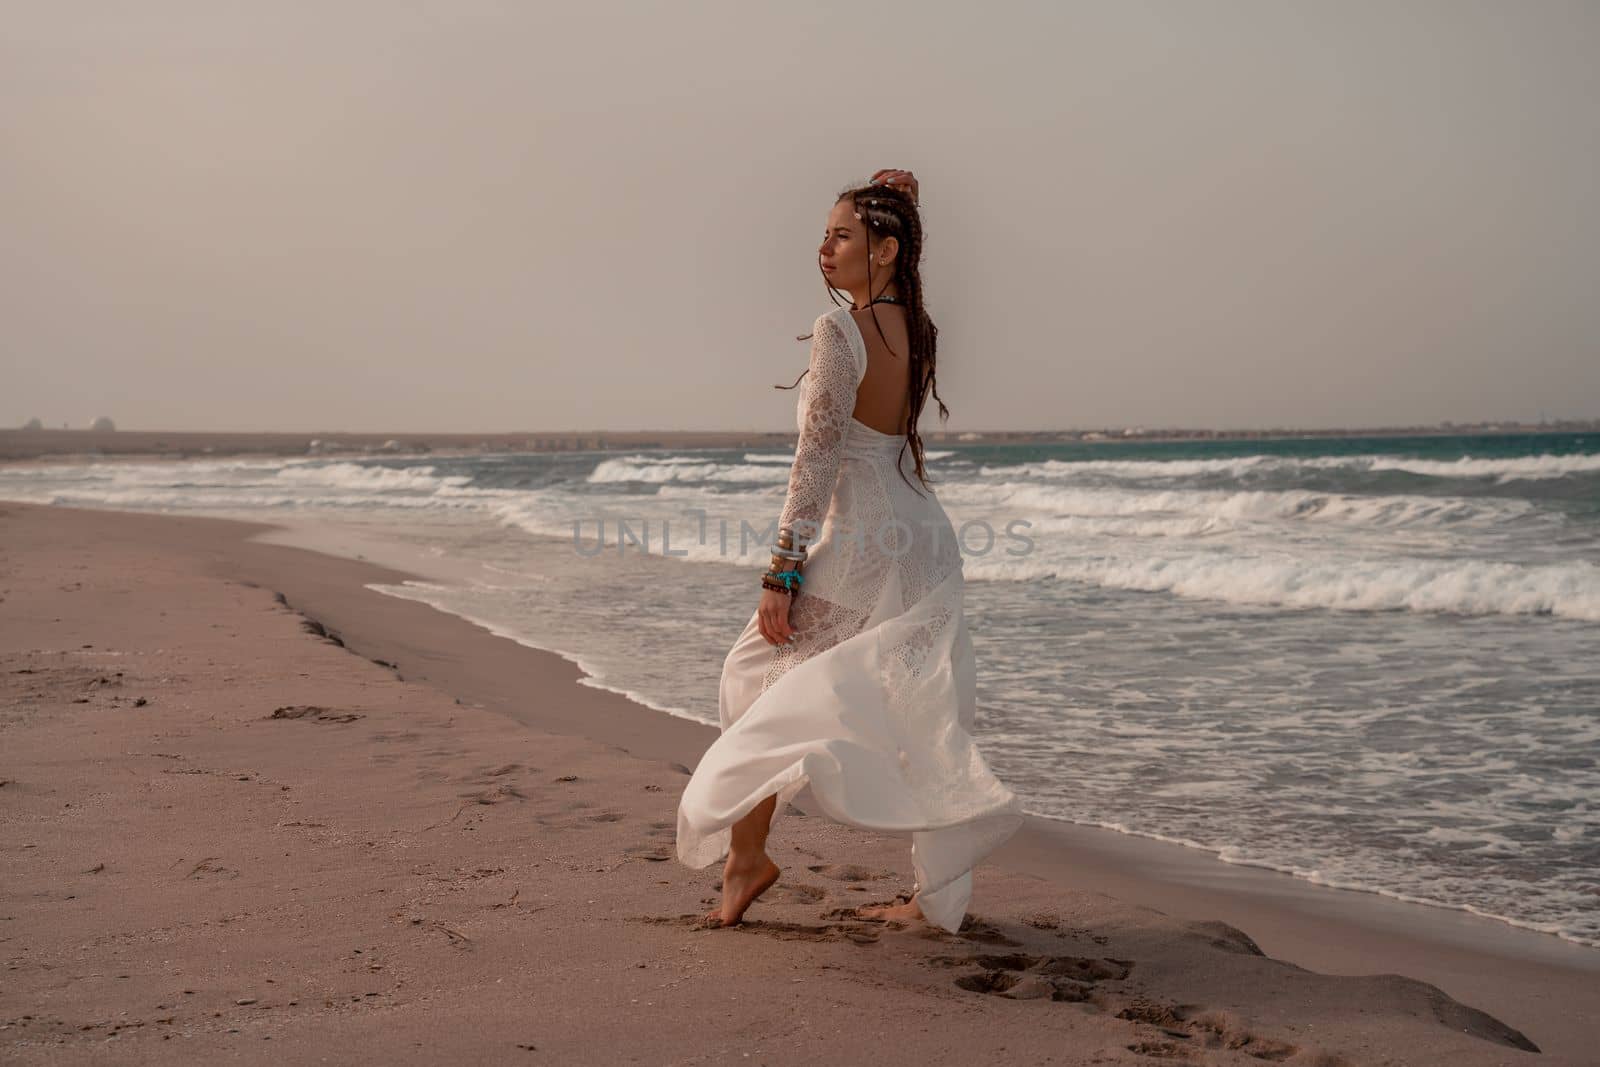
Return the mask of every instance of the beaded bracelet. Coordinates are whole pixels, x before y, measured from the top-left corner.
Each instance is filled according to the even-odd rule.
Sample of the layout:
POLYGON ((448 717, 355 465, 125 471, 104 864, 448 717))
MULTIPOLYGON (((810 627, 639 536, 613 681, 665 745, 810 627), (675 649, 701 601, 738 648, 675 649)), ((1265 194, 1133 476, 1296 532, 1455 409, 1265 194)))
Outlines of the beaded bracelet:
POLYGON ((793 594, 804 579, 800 571, 788 570, 781 572, 765 572, 762 576, 762 583, 765 588, 779 588, 773 583, 782 583, 783 590, 793 594))

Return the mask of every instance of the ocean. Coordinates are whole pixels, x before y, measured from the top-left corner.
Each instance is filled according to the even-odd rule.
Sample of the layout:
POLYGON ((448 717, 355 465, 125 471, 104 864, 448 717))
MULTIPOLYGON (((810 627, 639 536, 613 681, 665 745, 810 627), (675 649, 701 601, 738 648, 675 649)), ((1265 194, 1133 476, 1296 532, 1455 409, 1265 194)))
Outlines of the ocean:
MULTIPOLYGON (((928 474, 962 537, 969 622, 979 667, 979 745, 1034 814, 1169 841, 1323 884, 1468 911, 1600 948, 1600 435, 1526 434, 1027 445, 930 444, 928 474)), ((716 724, 720 663, 754 609, 792 453, 723 449, 505 455, 90 462, 0 466, 0 499, 325 524, 410 552, 423 579, 376 589, 453 613, 581 664, 593 685, 619 691, 660 712, 716 724)))

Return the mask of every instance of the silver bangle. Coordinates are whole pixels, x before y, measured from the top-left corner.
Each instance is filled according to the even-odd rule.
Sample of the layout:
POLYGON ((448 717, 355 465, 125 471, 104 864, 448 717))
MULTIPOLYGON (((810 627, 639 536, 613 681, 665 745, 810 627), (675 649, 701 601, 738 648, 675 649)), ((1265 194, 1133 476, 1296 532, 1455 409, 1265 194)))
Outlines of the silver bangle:
POLYGON ((775 546, 771 549, 773 554, 786 559, 804 561, 807 557, 805 551, 798 551, 785 549, 775 546))

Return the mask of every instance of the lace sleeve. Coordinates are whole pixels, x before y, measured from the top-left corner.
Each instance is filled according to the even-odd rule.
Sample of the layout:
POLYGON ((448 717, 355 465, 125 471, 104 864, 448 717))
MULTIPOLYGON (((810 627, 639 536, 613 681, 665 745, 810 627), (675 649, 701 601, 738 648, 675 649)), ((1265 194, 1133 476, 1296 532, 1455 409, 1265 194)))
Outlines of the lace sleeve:
POLYGON ((815 542, 830 504, 855 402, 858 376, 854 352, 840 324, 825 314, 815 322, 806 388, 804 410, 786 497, 778 525, 791 527, 799 544, 815 542))

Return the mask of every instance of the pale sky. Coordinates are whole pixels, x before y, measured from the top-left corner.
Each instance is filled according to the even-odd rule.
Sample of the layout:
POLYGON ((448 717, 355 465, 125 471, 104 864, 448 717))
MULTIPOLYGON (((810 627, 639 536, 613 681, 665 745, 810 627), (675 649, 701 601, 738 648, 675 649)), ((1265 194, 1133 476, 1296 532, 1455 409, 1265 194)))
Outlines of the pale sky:
POLYGON ((773 390, 805 368, 804 333, 830 303, 814 255, 834 195, 882 166, 912 168, 923 183, 928 310, 940 329, 939 382, 953 430, 1372 425, 1600 416, 1600 4, 1589 2, 1140 2, 554 3, 148 0, 138 3, 0 2, 0 424, 83 425, 103 413, 124 429, 426 431, 793 429, 794 393, 773 390))

